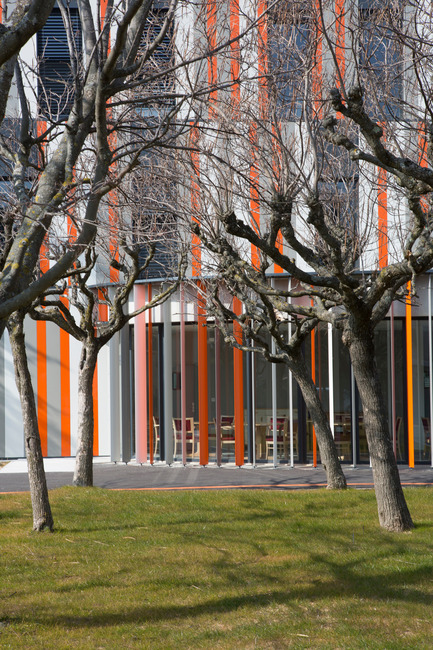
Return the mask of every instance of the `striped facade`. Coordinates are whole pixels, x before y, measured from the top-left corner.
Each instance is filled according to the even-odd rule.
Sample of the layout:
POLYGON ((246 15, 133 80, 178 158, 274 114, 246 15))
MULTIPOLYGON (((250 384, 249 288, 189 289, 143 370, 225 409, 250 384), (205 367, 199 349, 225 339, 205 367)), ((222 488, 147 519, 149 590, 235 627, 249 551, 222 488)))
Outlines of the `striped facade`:
MULTIPOLYGON (((196 235, 192 236, 189 280, 163 305, 140 314, 100 352, 94 384, 95 422, 94 456, 108 456, 115 461, 146 463, 163 462, 234 464, 320 463, 320 458, 315 440, 314 429, 298 387, 285 367, 267 363, 260 355, 230 348, 206 313, 203 277, 207 272, 206 255, 196 235)), ((433 378, 431 277, 420 278, 417 288, 419 298, 416 305, 396 303, 377 331, 378 360, 396 457, 400 463, 432 463, 431 442, 433 403, 433 378)), ((52 324, 27 320, 26 327, 27 350, 37 403, 41 439, 44 456, 73 456, 76 448, 78 363, 81 344, 52 324)), ((370 462, 365 440, 362 409, 348 358, 337 333, 323 324, 313 332, 304 351, 327 414, 342 461, 355 465, 370 462)), ((382 171, 374 181, 378 196, 370 197, 367 181, 359 186, 359 204, 374 212, 376 224, 362 258, 363 269, 381 268, 398 256, 393 236, 405 214, 382 171)), ((9 343, 6 334, 0 342, 0 458, 24 457, 22 424, 9 343)), ((266 5, 260 1, 255 9, 258 25, 255 55, 251 62, 251 77, 257 76, 256 98, 259 108, 265 112, 268 59, 266 19, 260 20, 266 5)), ((224 75, 235 80, 239 74, 239 58, 234 45, 230 66, 216 55, 209 57, 201 73, 211 84, 224 75)), ((336 53, 343 76, 351 63, 345 60, 346 42, 344 0, 336 0, 336 53)), ((250 169, 249 211, 258 228, 263 217, 258 197, 261 169, 252 162, 250 169)), ((245 16, 236 0, 229 2, 224 28, 234 40, 245 27, 245 16)), ((136 284, 129 309, 138 308, 149 301, 161 282, 160 278, 136 284)), ((204 33, 212 48, 217 44, 219 20, 215 1, 207 0, 204 33)), ((194 154, 191 187, 191 215, 198 211, 200 199, 200 155, 194 154)), ((313 91, 320 101, 322 76, 326 71, 325 44, 319 44, 313 91)), ((291 280, 276 263, 271 274, 274 284, 287 291, 291 280)), ((233 84, 230 91, 234 105, 243 100, 240 84, 233 84)), ((184 24, 195 25, 193 11, 182 8, 184 24)), ((209 120, 219 97, 217 89, 210 96, 209 120)), ((107 279, 107 270, 102 268, 95 278, 95 287, 107 279)), ((115 231, 116 214, 110 207, 109 221, 115 231)), ((118 282, 117 271, 110 269, 110 282, 118 282)), ((251 148, 257 147, 254 130, 251 126, 251 148)), ((253 264, 259 253, 252 247, 249 252, 253 264)), ((232 335, 239 340, 241 334, 235 322, 232 335)), ((242 304, 233 302, 234 311, 241 314, 242 304)), ((200 137, 192 128, 192 139, 200 137)))
MULTIPOLYGON (((98 359, 95 381, 95 435, 94 454, 128 462, 132 458, 141 463, 166 462, 193 462, 203 465, 211 463, 260 464, 320 462, 312 425, 298 389, 285 367, 266 362, 260 355, 232 349, 223 339, 213 323, 201 314, 199 302, 189 286, 183 288, 165 304, 140 315, 102 350, 98 359), (273 446, 274 421, 278 444, 273 446)), ((419 306, 396 304, 377 332, 378 361, 397 458, 400 463, 431 463, 432 348, 431 277, 427 276, 418 282, 419 306)), ((47 457, 72 456, 76 447, 77 379, 80 344, 66 334, 61 336, 56 325, 29 321, 25 325, 30 368, 37 401, 40 431, 44 453, 47 457)), ((312 334, 305 353, 330 421, 342 460, 351 464, 368 463, 362 412, 347 356, 337 333, 322 325, 312 334)), ((24 457, 22 425, 8 338, 6 334, 1 341, 0 370, 0 458, 24 457)), ((135 287, 135 305, 148 299, 156 285, 143 283, 135 287)), ((282 284, 290 282, 285 276, 278 279, 282 284)))

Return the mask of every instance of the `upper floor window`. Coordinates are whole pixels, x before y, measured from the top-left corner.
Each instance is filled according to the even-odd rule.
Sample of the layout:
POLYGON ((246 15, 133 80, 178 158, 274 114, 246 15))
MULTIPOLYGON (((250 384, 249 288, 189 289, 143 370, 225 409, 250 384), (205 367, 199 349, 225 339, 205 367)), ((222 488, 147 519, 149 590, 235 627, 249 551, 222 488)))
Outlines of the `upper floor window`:
MULTIPOLYGON (((175 82, 174 73, 169 72, 174 62, 174 26, 172 21, 161 41, 146 61, 139 73, 138 85, 136 89, 136 106, 142 115, 147 118, 157 117, 174 106, 175 102, 173 97, 175 82)), ((160 9, 155 11, 147 18, 146 27, 143 33, 139 55, 143 56, 149 48, 153 47, 162 30, 167 14, 167 9, 160 9)))
POLYGON ((276 102, 282 119, 299 118, 302 114, 304 105, 305 85, 305 73, 309 66, 307 60, 309 53, 310 26, 308 22, 300 22, 293 24, 273 24, 270 42, 270 61, 271 83, 274 88, 276 102))
POLYGON ((284 119, 295 119, 300 118, 304 110, 305 80, 307 72, 311 67, 310 59, 312 50, 311 45, 312 36, 311 21, 307 13, 300 10, 289 3, 282 3, 276 10, 270 13, 269 18, 268 38, 269 52, 269 86, 271 101, 273 96, 279 115, 284 119))
POLYGON ((39 65, 38 91, 39 109, 41 114, 54 120, 66 118, 72 105, 75 85, 75 74, 77 74, 77 64, 74 71, 73 58, 78 63, 82 49, 82 42, 81 25, 77 8, 70 7, 68 11, 70 36, 74 51, 72 55, 68 43, 68 36, 60 9, 54 8, 45 25, 37 34, 37 53, 39 65))
POLYGON ((403 94, 403 67, 402 48, 398 38, 398 29, 400 21, 400 15, 395 3, 385 2, 381 3, 377 0, 359 0, 359 20, 360 24, 359 53, 359 65, 361 82, 364 88, 368 111, 377 119, 385 118, 390 119, 397 119, 401 113, 403 94))

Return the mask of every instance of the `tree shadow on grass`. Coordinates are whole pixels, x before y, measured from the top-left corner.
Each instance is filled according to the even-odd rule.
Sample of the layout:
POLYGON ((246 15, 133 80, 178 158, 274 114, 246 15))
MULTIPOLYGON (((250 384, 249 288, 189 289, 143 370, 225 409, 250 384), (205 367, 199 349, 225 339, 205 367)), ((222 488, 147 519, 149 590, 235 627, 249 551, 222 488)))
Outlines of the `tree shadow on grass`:
MULTIPOLYGON (((87 615, 77 616, 47 612, 39 612, 30 617, 35 624, 81 628, 106 627, 129 624, 169 622, 178 619, 190 618, 236 612, 240 608, 250 607, 259 610, 271 605, 308 603, 345 598, 361 598, 372 603, 387 602, 399 602, 433 606, 433 596, 417 589, 417 585, 433 579, 433 568, 426 564, 413 569, 398 571, 377 573, 373 575, 363 576, 356 572, 356 563, 337 564, 317 555, 316 560, 326 564, 334 576, 329 579, 317 579, 313 585, 302 586, 296 585, 288 589, 281 585, 281 589, 268 589, 264 591, 220 598, 212 597, 192 605, 184 604, 177 604, 161 606, 144 605, 131 608, 127 611, 93 612, 87 615)), ((13 617, 14 622, 29 622, 29 616, 13 617)), ((77 591, 83 591, 83 585, 77 585, 77 591)), ((113 603, 118 602, 113 593, 113 603)), ((90 581, 89 586, 94 586, 94 581, 90 581)), ((113 590, 118 586, 113 582, 113 590)))

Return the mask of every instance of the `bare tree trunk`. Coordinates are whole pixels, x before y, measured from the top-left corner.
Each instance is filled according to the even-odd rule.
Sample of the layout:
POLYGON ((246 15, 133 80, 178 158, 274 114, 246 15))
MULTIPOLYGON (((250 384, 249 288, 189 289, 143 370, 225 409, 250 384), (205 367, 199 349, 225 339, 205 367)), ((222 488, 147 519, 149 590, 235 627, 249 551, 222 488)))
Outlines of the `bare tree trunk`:
POLYGON ((320 452, 321 461, 327 475, 327 485, 328 489, 345 489, 347 485, 345 476, 342 470, 337 451, 330 427, 328 419, 321 402, 315 385, 309 373, 303 356, 301 350, 292 353, 293 364, 290 368, 301 390, 307 408, 310 413, 315 429, 316 437, 320 452))
POLYGON ((390 531, 401 532, 413 529, 413 524, 402 489, 396 461, 393 451, 378 372, 375 355, 373 332, 366 322, 363 327, 358 327, 356 331, 347 329, 343 335, 343 341, 348 347, 355 377, 362 402, 367 442, 372 465, 379 520, 380 525, 390 531))
POLYGON ((98 348, 94 340, 87 340, 83 343, 79 367, 78 390, 78 437, 75 468, 73 480, 73 484, 77 486, 88 487, 93 487, 93 451, 94 429, 93 390, 93 379, 96 366, 98 352, 98 348))
POLYGON ((33 529, 38 532, 48 527, 52 532, 54 524, 50 506, 41 446, 34 393, 28 366, 23 325, 23 315, 15 311, 8 320, 8 327, 14 363, 16 383, 20 397, 25 440, 25 449, 28 467, 28 473, 33 515, 33 529))

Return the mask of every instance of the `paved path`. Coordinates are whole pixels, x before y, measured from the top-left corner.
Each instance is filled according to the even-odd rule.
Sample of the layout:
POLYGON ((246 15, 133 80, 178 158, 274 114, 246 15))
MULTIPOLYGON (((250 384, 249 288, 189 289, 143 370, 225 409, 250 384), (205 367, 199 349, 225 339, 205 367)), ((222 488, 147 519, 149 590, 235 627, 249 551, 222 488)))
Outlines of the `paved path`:
MULTIPOLYGON (((94 463, 94 485, 101 488, 138 490, 242 488, 299 489, 308 489, 327 486, 324 469, 309 466, 281 467, 251 467, 237 468, 233 466, 216 467, 180 466, 168 467, 164 465, 144 466, 132 464, 115 464, 99 459, 94 463)), ((25 461, 13 461, 0 470, 0 493, 28 491, 29 487, 25 461)), ((73 459, 49 459, 45 462, 49 489, 72 484, 73 459)), ((399 471, 403 485, 433 485, 433 471, 430 466, 422 466, 412 469, 402 466, 399 471)), ((368 488, 373 486, 372 470, 367 466, 353 468, 349 466, 343 466, 349 485, 360 488, 368 488)))

